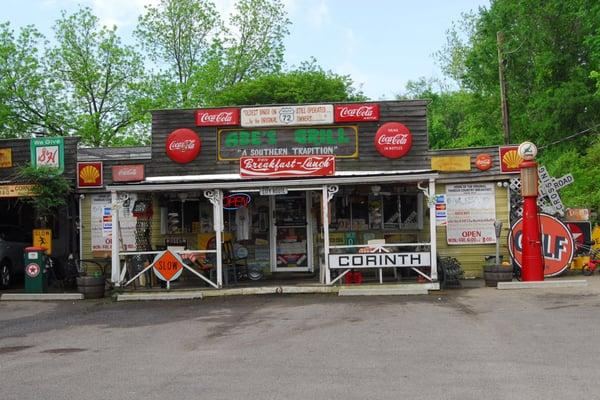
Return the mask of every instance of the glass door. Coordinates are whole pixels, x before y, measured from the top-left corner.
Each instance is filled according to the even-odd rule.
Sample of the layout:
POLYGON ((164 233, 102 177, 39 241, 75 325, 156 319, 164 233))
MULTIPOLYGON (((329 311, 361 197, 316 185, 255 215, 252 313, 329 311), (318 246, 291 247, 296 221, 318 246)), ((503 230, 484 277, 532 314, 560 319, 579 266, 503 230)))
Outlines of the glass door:
POLYGON ((289 271, 294 272, 306 272, 313 271, 313 263, 312 250, 313 239, 311 233, 311 223, 308 213, 310 209, 309 203, 310 198, 305 190, 282 195, 271 196, 271 260, 271 270, 275 272, 289 271))

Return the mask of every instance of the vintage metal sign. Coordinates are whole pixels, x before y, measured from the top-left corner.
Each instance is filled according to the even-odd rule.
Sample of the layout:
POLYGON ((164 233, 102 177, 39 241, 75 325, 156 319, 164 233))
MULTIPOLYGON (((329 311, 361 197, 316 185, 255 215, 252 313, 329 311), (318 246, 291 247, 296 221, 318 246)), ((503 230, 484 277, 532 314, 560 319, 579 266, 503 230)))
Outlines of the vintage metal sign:
POLYGON ((490 169, 493 165, 493 160, 491 155, 486 153, 482 154, 480 154, 476 156, 475 163, 475 167, 481 171, 485 171, 490 169))
POLYGON ((170 133, 166 140, 165 147, 166 153, 169 158, 175 162, 183 164, 191 162, 197 157, 200 152, 201 146, 201 141, 198 135, 193 131, 191 129, 181 128, 170 133))
POLYGON ((98 188, 103 186, 103 162, 77 162, 78 180, 78 188, 98 188))
POLYGON ((253 130, 226 129, 218 130, 218 161, 237 160, 243 157, 297 156, 333 155, 337 158, 358 158, 358 128, 354 125, 329 127, 252 129, 253 130))
POLYGON ((35 185, 31 184, 18 184, 16 185, 4 185, 0 186, 0 198, 17 197, 34 196, 34 189, 35 185))
POLYGON ((335 156, 327 155, 329 156, 293 156, 271 157, 244 157, 240 159, 240 174, 242 178, 281 177, 323 176, 335 175, 335 156))
POLYGON ((0 150, 0 168, 8 168, 12 167, 12 149, 10 148, 3 148, 1 149, 0 150))
POLYGON ((334 118, 335 122, 358 122, 379 121, 380 115, 380 109, 379 104, 344 104, 340 105, 335 105, 334 110, 334 118))
POLYGON ((121 165, 112 167, 112 178, 113 182, 136 182, 144 180, 145 174, 145 169, 143 164, 137 164, 133 165, 121 165))
POLYGON ((335 269, 370 268, 405 267, 413 268, 418 267, 423 267, 431 265, 429 252, 383 253, 345 254, 329 254, 329 268, 335 269))
POLYGON ((298 105, 261 107, 241 108, 241 126, 246 127, 284 126, 301 125, 316 125, 329 124, 333 123, 333 105, 329 104, 316 104, 312 105, 298 105))
POLYGON ((377 130, 374 141, 375 148, 381 155, 387 158, 394 159, 401 158, 409 152, 412 146, 412 135, 409 129, 403 124, 396 122, 389 122, 384 124, 377 130))
POLYGON ((554 211, 562 215, 564 214, 564 206, 556 188, 553 178, 549 174, 544 166, 540 166, 538 169, 538 175, 540 183, 540 192, 548 197, 554 209, 554 211))
POLYGON ((49 167, 58 169, 61 174, 64 170, 64 139, 61 137, 53 137, 49 138, 32 138, 30 144, 31 157, 32 167, 49 167))
POLYGON ((33 229, 32 233, 33 239, 33 246, 37 247, 41 247, 45 248, 48 255, 52 254, 52 229, 33 229))
POLYGON ((178 278, 181 274, 183 270, 183 262, 179 255, 170 251, 171 250, 166 250, 161 253, 157 254, 152 265, 155 275, 161 280, 169 282, 173 280, 178 278))
MULTIPOLYGON (((546 214, 540 214, 539 217, 542 240, 542 250, 544 258, 544 276, 548 277, 558 275, 564 271, 569 265, 573 257, 575 248, 573 239, 571 233, 566 225, 556 218, 546 214)), ((522 265, 522 217, 513 226, 509 232, 508 241, 509 252, 514 261, 520 266, 522 265)))
POLYGON ((567 208, 565 214, 567 221, 589 221, 590 217, 590 209, 578 208, 567 208))
POLYGON ((221 108, 219 109, 200 109, 196 111, 196 126, 228 126, 239 125, 240 121, 240 108, 221 108))
POLYGON ((444 172, 450 172, 471 171, 471 163, 469 155, 456 155, 454 156, 432 156, 431 161, 431 169, 444 172))
POLYGON ((523 159, 518 153, 518 146, 500 146, 499 149, 500 171, 502 173, 517 173, 520 171, 519 166, 523 159))

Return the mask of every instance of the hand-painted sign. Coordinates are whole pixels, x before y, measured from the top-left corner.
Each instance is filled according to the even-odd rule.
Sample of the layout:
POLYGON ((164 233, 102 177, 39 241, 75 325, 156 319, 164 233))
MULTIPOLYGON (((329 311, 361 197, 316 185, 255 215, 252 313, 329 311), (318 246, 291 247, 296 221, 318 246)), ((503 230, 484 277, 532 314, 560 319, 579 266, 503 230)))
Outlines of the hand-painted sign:
POLYGON ((260 107, 242 108, 241 113, 241 125, 244 127, 253 127, 303 125, 316 125, 329 124, 333 123, 333 105, 327 104, 315 104, 311 105, 299 105, 260 107))
POLYGON ((103 162, 77 162, 78 180, 78 188, 98 188, 103 186, 103 162))
POLYGON ((12 149, 10 148, 3 148, 1 149, 0 150, 0 168, 8 168, 12 167, 12 149))
POLYGON ((112 178, 113 182, 136 182, 144 180, 145 174, 145 169, 143 164, 137 164, 133 165, 121 165, 112 167, 112 178))
POLYGON ((152 267, 156 276, 161 280, 169 282, 173 280, 178 278, 181 274, 183 270, 183 262, 181 258, 178 254, 174 253, 169 250, 166 250, 161 253, 157 254, 152 264, 152 267))
MULTIPOLYGON (((544 276, 548 277, 558 275, 564 271, 569 265, 573 257, 575 248, 573 239, 571 233, 565 224, 556 218, 546 214, 540 214, 539 217, 542 240, 542 250, 544 258, 544 276)), ((508 245, 510 254, 514 261, 520 266, 522 265, 522 217, 513 226, 510 231, 508 238, 508 245)))
POLYGON ((296 156, 333 155, 337 158, 358 158, 358 128, 354 126, 336 126, 334 127, 285 128, 241 130, 232 130, 228 129, 218 130, 218 161, 237 160, 244 157, 296 156))
POLYGON ((518 153, 518 146, 500 146, 499 149, 500 171, 502 173, 516 173, 520 172, 519 167, 520 163, 524 161, 522 157, 518 153))
POLYGON ((33 247, 41 247, 45 248, 48 255, 52 255, 52 233, 51 229, 33 229, 33 247))
POLYGON ((475 160, 475 167, 481 171, 485 171, 490 169, 493 165, 493 160, 491 155, 489 154, 478 154, 475 160))
POLYGON ((35 185, 29 184, 20 184, 16 185, 0 185, 0 198, 16 197, 35 196, 34 189, 35 185))
POLYGON ((335 105, 334 110, 334 118, 335 122, 356 122, 375 121, 379 121, 380 115, 380 111, 379 104, 341 104, 339 105, 335 105))
POLYGON ((240 174, 242 178, 279 177, 325 176, 335 175, 335 156, 327 155, 329 156, 293 156, 271 157, 244 157, 240 159, 240 174))
POLYGON ((374 268, 401 267, 422 267, 431 265, 430 256, 429 252, 386 253, 385 253, 385 252, 380 253, 348 254, 329 254, 329 268, 334 269, 374 268))
POLYGON ((251 196, 246 193, 234 193, 223 197, 223 208, 226 210, 235 210, 246 207, 250 204, 251 200, 251 196))
POLYGON ((167 138, 165 143, 166 153, 169 158, 177 163, 185 164, 194 160, 200 152, 201 148, 201 141, 198 135, 193 130, 182 128, 171 132, 167 138))
POLYGON ((471 163, 469 155, 458 155, 454 156, 431 156, 431 169, 444 172, 450 172, 471 171, 471 163))
POLYGON ((196 111, 196 126, 232 126, 240 124, 240 108, 221 108, 219 109, 200 109, 196 111))
POLYGON ((46 167, 57 168, 61 174, 64 170, 64 139, 61 137, 52 137, 50 138, 32 138, 30 144, 31 158, 32 166, 36 168, 39 167, 46 167))
POLYGON ((412 146, 412 135, 409 129, 403 124, 396 122, 388 122, 381 126, 376 133, 374 141, 376 150, 383 156, 392 159, 401 158, 409 152, 412 146))

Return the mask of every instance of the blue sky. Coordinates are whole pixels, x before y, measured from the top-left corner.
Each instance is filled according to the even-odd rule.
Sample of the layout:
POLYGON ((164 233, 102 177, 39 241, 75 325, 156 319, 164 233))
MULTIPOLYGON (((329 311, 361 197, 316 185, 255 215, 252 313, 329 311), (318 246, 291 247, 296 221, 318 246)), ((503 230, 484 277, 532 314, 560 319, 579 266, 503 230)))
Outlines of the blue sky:
MULTIPOLYGON (((402 92, 407 81, 425 77, 442 77, 433 54, 442 48, 445 42, 445 33, 452 23, 460 18, 460 14, 490 4, 488 0, 284 0, 292 23, 289 36, 286 40, 286 64, 296 65, 312 56, 316 58, 319 65, 338 74, 350 75, 356 84, 361 86, 365 94, 373 99, 393 99, 396 94, 402 92)), ((74 11, 81 4, 90 6, 106 25, 116 24, 120 34, 126 42, 132 42, 131 33, 145 4, 158 2, 154 0, 4 0, 0 14, 0 21, 9 21, 14 29, 29 24, 37 26, 47 37, 52 38, 51 27, 60 15, 60 10, 74 11)), ((235 0, 213 0, 223 15, 229 15, 235 0)))

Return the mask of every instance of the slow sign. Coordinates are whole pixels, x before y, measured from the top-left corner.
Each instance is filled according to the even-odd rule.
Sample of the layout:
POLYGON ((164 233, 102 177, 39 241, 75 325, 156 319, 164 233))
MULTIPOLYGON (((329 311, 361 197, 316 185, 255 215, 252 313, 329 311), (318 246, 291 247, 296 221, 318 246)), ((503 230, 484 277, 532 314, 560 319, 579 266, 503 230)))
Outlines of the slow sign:
POLYGON ((401 158, 409 152, 412 146, 412 135, 409 129, 403 124, 396 122, 388 122, 381 126, 376 133, 374 142, 376 150, 383 156, 387 158, 394 159, 401 158))
POLYGON ((179 256, 169 250, 166 250, 156 256, 152 265, 155 275, 161 280, 169 282, 173 280, 178 278, 181 274, 183 270, 183 262, 179 256))
MULTIPOLYGON (((542 239, 542 250, 544 258, 544 276, 549 277, 561 274, 567 268, 573 257, 575 248, 573 239, 571 233, 565 224, 559 220, 547 214, 540 214, 539 216, 542 239)), ((512 227, 508 237, 508 245, 510 254, 514 261, 520 266, 522 261, 522 217, 512 227)))

